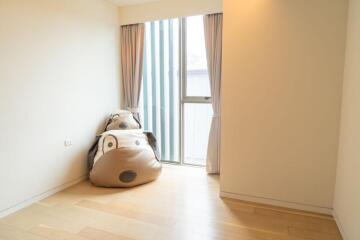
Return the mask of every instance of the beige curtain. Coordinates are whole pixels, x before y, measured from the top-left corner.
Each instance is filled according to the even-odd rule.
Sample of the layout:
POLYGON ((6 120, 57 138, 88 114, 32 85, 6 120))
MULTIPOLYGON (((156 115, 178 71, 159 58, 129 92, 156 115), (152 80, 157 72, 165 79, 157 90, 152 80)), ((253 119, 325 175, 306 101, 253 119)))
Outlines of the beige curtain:
POLYGON ((141 87, 142 81, 143 59, 144 43, 144 36, 145 24, 135 24, 131 25, 121 26, 121 57, 122 77, 125 100, 125 106, 128 110, 132 112, 135 118, 140 122, 140 118, 138 108, 141 87))
POLYGON ((221 13, 217 14, 204 15, 204 24, 205 40, 207 56, 207 62, 210 82, 212 102, 213 114, 212 122, 209 137, 207 155, 207 160, 206 167, 208 173, 219 173, 220 162, 220 102, 221 80, 221 76, 222 48, 222 33, 223 17, 221 13))

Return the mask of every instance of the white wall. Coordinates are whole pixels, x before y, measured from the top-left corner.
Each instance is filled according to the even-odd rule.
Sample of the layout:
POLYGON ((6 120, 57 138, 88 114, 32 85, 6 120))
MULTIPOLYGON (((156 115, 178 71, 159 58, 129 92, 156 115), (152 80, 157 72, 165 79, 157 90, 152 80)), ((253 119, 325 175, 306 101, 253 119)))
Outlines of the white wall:
POLYGON ((221 195, 320 212, 329 213, 332 207, 335 181, 342 80, 346 30, 347 0, 322 0, 312 1, 286 0, 264 0, 250 1, 224 0, 223 80, 222 93, 221 195))
POLYGON ((350 0, 349 5, 348 31, 347 36, 347 43, 343 92, 341 121, 340 144, 335 192, 334 211, 339 224, 341 227, 344 235, 344 239, 349 240, 355 240, 360 239, 360 184, 360 116, 360 96, 359 92, 360 86, 360 1, 356 0, 350 0))
POLYGON ((175 18, 178 17, 205 14, 218 12, 222 12, 222 0, 159 0, 158 1, 141 4, 127 6, 119 8, 120 18, 120 24, 123 25, 163 19, 175 18))
POLYGON ((101 0, 0 0, 0 125, 0 190, 0 215, 7 209, 21 202, 86 174, 86 152, 105 116, 119 106, 119 75, 118 8, 109 2, 101 0), (69 148, 63 148, 66 137, 72 139, 74 145, 69 148))

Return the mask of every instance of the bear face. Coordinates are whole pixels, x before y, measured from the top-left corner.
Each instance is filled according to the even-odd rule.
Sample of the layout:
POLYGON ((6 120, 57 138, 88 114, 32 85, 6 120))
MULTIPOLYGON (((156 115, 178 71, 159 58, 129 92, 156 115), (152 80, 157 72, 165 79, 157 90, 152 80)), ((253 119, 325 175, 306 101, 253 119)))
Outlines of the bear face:
POLYGON ((118 113, 112 115, 106 128, 106 131, 113 130, 122 130, 139 129, 141 128, 140 124, 135 120, 131 112, 123 110, 118 113))
POLYGON ((90 180, 95 186, 110 187, 131 187, 155 180, 161 174, 161 162, 157 160, 151 148, 147 147, 120 147, 120 148, 107 152, 95 163, 93 168, 90 172, 90 180))

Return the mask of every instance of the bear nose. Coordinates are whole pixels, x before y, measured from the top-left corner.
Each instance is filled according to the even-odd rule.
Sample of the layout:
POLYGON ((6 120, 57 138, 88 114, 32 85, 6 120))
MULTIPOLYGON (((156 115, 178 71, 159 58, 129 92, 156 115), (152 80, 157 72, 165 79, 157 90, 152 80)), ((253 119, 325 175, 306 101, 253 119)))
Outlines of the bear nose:
POLYGON ((136 172, 129 170, 125 171, 124 171, 119 175, 119 179, 121 182, 128 183, 133 182, 131 181, 135 180, 136 176, 137 176, 136 172))

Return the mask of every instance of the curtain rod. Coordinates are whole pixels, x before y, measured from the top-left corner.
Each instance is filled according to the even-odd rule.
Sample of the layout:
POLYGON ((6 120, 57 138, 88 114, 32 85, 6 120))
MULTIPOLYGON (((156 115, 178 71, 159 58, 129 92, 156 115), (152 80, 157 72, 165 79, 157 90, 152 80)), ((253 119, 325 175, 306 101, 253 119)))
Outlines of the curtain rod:
POLYGON ((144 22, 131 23, 127 24, 120 24, 121 28, 123 26, 128 26, 133 25, 150 22, 165 20, 172 19, 182 18, 196 16, 201 15, 206 16, 204 15, 208 15, 223 14, 223 12, 212 12, 214 13, 199 14, 191 15, 187 15, 171 17, 166 17, 158 19, 144 21, 144 22))

